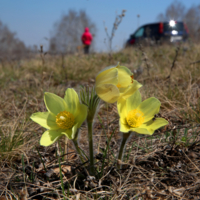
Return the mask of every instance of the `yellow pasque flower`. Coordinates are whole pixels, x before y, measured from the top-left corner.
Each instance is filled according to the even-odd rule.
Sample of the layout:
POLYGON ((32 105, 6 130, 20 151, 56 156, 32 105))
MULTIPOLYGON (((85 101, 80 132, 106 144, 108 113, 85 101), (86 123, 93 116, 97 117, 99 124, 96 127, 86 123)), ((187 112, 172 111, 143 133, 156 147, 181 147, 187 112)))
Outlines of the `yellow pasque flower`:
POLYGON ((132 96, 125 100, 122 100, 118 102, 117 106, 119 115, 120 115, 120 123, 119 121, 120 127, 120 131, 124 133, 126 133, 130 131, 136 132, 142 134, 153 135, 154 131, 168 124, 168 121, 162 118, 159 118, 153 119, 155 115, 159 112, 161 104, 159 100, 153 97, 150 98, 145 100, 146 101, 141 102, 141 95, 138 89, 132 96))
POLYGON ((139 89, 142 85, 135 80, 133 78, 133 74, 127 67, 123 66, 121 66, 118 64, 119 65, 115 66, 108 67, 99 72, 100 73, 96 76, 96 80, 95 89, 97 94, 100 98, 106 102, 111 103, 113 103, 122 98, 126 99, 127 98, 132 95, 135 91, 139 89))
POLYGON ((65 93, 65 95, 64 99, 52 93, 50 93, 46 92, 44 96, 44 101, 48 112, 39 112, 32 114, 31 118, 32 120, 48 130, 44 132, 40 140, 40 144, 44 146, 48 146, 54 143, 57 139, 63 135, 67 136, 70 139, 74 139, 76 133, 78 128, 82 125, 87 116, 87 106, 84 105, 80 103, 79 98, 75 90, 73 89, 68 88, 65 93))

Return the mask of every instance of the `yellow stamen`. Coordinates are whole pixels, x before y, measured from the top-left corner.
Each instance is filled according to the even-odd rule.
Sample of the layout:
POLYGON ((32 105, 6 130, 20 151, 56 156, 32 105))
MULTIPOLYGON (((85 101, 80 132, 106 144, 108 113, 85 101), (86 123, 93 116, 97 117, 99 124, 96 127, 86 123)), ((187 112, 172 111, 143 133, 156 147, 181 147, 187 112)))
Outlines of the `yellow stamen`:
POLYGON ((132 110, 131 110, 128 114, 126 118, 126 120, 129 126, 133 128, 136 128, 142 125, 144 121, 144 115, 140 110, 136 109, 132 110))
POLYGON ((75 122, 75 120, 73 114, 69 113, 71 112, 64 111, 62 113, 61 111, 58 115, 57 113, 56 120, 56 124, 62 129, 68 129, 72 128, 75 122))

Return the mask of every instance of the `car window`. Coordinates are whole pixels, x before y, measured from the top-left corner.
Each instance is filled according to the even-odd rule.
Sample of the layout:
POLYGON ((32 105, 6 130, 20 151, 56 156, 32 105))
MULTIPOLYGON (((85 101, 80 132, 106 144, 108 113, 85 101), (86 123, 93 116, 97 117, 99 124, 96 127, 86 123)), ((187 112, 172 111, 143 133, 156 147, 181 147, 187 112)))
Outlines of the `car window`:
POLYGON ((158 34, 158 24, 153 24, 151 25, 147 25, 145 29, 145 33, 146 37, 150 37, 155 36, 158 34))
POLYGON ((138 37, 142 37, 144 32, 144 27, 142 27, 133 35, 137 38, 138 37))
POLYGON ((145 29, 145 36, 147 37, 151 36, 152 32, 151 28, 149 27, 151 26, 146 26, 145 29))

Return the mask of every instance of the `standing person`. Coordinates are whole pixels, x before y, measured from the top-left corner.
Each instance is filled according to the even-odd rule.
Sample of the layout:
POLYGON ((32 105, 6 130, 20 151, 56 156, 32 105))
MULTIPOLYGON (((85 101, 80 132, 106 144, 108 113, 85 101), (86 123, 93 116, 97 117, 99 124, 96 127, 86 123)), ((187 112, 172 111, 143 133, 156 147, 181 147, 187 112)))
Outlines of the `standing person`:
POLYGON ((92 39, 92 35, 89 31, 89 28, 87 27, 86 26, 85 31, 82 36, 81 38, 82 42, 84 45, 84 53, 87 54, 89 53, 89 49, 93 38, 92 39))

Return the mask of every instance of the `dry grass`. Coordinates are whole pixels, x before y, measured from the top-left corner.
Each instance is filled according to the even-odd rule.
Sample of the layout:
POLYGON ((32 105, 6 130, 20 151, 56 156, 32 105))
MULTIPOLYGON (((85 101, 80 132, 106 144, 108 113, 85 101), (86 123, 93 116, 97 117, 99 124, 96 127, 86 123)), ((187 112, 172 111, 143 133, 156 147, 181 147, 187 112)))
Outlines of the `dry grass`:
MULTIPOLYGON (((199 143, 200 103, 199 97, 200 93, 200 46, 192 44, 186 46, 167 46, 127 49, 121 52, 115 53, 111 57, 106 54, 78 55, 55 56, 45 55, 43 61, 39 55, 33 59, 17 61, 1 61, 0 66, 0 177, 0 199, 8 198, 13 199, 40 199, 44 198, 53 199, 185 199, 200 199, 200 185, 199 180, 200 164, 199 143), (135 72, 135 79, 144 85, 140 90, 144 99, 154 96, 160 100, 162 104, 160 115, 169 121, 169 125, 163 129, 155 132, 153 136, 134 135, 128 143, 122 170, 116 170, 116 158, 121 138, 118 128, 118 117, 116 105, 109 105, 108 110, 103 103, 100 107, 94 130, 94 139, 96 159, 96 168, 99 172, 95 178, 89 176, 87 171, 88 163, 81 165, 72 145, 69 140, 67 161, 63 161, 63 141, 46 148, 39 146, 39 138, 45 130, 29 119, 31 114, 38 111, 44 111, 43 95, 45 91, 53 92, 63 97, 66 88, 72 87, 79 91, 82 86, 93 86, 96 74, 106 66, 118 64, 118 62, 135 72), (104 162, 102 155, 108 145, 109 149, 104 162), (62 170, 62 182, 60 177, 59 163, 62 170), (112 136, 109 145, 108 140, 112 136), (62 190, 64 186, 64 195, 62 190)), ((87 154, 87 137, 86 126, 83 125, 80 138, 80 146, 87 154)))

